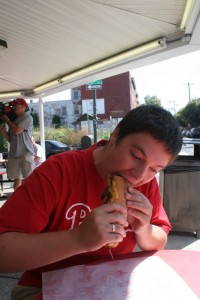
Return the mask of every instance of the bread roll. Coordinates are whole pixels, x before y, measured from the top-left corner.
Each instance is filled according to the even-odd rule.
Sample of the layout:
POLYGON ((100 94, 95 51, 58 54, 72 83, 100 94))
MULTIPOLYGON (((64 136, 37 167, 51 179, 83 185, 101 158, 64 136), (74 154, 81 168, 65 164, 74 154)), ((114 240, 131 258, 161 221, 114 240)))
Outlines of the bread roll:
MULTIPOLYGON (((116 175, 107 175, 107 186, 106 190, 103 194, 102 196, 104 203, 115 202, 123 205, 126 206, 126 200, 124 196, 125 193, 127 188, 127 184, 124 178, 120 176, 116 175)), ((113 248, 117 246, 119 244, 116 242, 112 242, 114 243, 109 243, 107 246, 111 248, 113 248)))

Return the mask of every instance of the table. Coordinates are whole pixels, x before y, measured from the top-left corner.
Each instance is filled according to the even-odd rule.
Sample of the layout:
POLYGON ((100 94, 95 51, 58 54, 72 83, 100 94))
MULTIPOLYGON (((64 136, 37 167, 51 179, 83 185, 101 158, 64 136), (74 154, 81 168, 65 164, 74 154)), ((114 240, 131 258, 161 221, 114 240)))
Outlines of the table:
POLYGON ((194 157, 196 158, 200 158, 200 139, 196 138, 185 138, 185 137, 181 140, 183 140, 183 144, 190 144, 194 145, 194 157))
POLYGON ((74 296, 70 295, 70 299, 85 299, 89 300, 100 299, 118 299, 123 300, 128 299, 135 300, 140 299, 144 300, 148 299, 171 299, 181 299, 192 300, 200 299, 200 252, 196 251, 178 250, 161 250, 153 252, 137 252, 127 256, 117 257, 115 261, 99 262, 95 264, 84 266, 77 266, 60 270, 49 272, 43 274, 43 300, 55 299, 54 300, 60 299, 63 294, 74 289, 74 296), (133 278, 133 285, 131 281, 131 291, 127 294, 128 279, 133 278), (152 295, 153 285, 155 285, 156 293, 152 295), (98 291, 98 298, 94 295, 98 291), (132 273, 128 273, 130 268, 132 273), (138 294, 143 293, 143 297, 138 294), (146 292, 148 296, 144 296, 146 292), (116 290, 116 295, 113 294, 116 290))

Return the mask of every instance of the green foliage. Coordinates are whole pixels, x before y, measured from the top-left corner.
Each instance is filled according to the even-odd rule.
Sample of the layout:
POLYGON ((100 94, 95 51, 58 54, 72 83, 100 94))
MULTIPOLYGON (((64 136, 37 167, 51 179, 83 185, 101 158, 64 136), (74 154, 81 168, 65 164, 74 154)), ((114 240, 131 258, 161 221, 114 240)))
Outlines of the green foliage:
POLYGON ((38 128, 39 128, 39 117, 37 113, 33 112, 31 112, 30 115, 32 116, 33 120, 33 127, 38 128))
POLYGON ((175 115, 175 117, 178 121, 180 125, 185 127, 189 125, 191 126, 189 127, 196 127, 200 126, 200 99, 199 99, 189 102, 186 106, 186 107, 178 111, 175 115))
POLYGON ((2 153, 6 151, 7 151, 7 143, 3 136, 1 134, 0 136, 0 153, 2 153))
POLYGON ((60 116, 55 114, 56 115, 53 115, 52 121, 52 125, 55 125, 55 128, 59 128, 61 125, 61 120, 60 116))
MULTIPOLYGON (((73 129, 68 128, 64 127, 58 128, 51 128, 47 127, 49 128, 45 128, 45 140, 56 140, 68 145, 72 145, 76 146, 76 145, 80 144, 80 143, 82 136, 87 135, 87 133, 83 131, 76 131, 73 129)), ((34 135, 36 141, 39 140, 40 140, 40 132, 38 129, 34 129, 33 135, 34 135)))
POLYGON ((102 139, 109 140, 111 132, 109 131, 111 130, 107 130, 105 131, 101 134, 100 139, 102 139))
POLYGON ((155 105, 161 107, 161 100, 156 97, 158 96, 153 95, 155 96, 150 96, 148 95, 144 97, 145 104, 149 105, 147 104, 155 105))
MULTIPOLYGON (((7 150, 7 142, 5 138, 0 134, 0 153, 6 152, 7 150)), ((0 126, 3 127, 5 128, 5 124, 4 123, 0 126)))

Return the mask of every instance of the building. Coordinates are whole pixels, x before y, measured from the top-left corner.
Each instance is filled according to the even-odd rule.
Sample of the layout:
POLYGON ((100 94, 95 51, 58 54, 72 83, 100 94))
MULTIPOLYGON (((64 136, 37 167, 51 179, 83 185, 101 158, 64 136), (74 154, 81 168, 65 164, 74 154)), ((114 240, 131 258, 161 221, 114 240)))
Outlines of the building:
MULTIPOLYGON (((60 117, 61 121, 61 125, 64 125, 70 128, 74 128, 73 124, 81 114, 82 112, 81 105, 80 92, 80 88, 76 88, 71 90, 71 99, 67 100, 60 100, 44 102, 43 107, 44 105, 44 126, 47 127, 51 127, 52 125, 52 120, 54 115, 58 115, 60 117)), ((31 112, 36 113, 39 115, 39 111, 38 100, 31 100, 29 106, 31 112)))
MULTIPOLYGON (((96 91, 96 114, 95 119, 97 119, 98 129, 102 128, 104 130, 112 130, 127 112, 138 105, 136 89, 134 79, 131 77, 129 71, 121 74, 108 78, 102 80, 102 89, 96 91)), ((44 102, 44 123, 45 127, 50 127, 52 124, 52 119, 54 115, 60 116, 62 125, 66 125, 70 128, 82 129, 87 130, 89 135, 93 133, 93 107, 94 103, 93 101, 94 91, 86 89, 86 85, 71 89, 71 99, 65 100, 60 100, 44 102)), ((31 100, 29 105, 31 112, 39 114, 39 109, 37 100, 31 100)))
MULTIPOLYGON (((135 85, 134 81, 131 77, 129 72, 127 72, 111 77, 102 80, 102 89, 96 90, 97 108, 97 114, 100 119, 121 118, 125 115, 128 111, 137 106, 137 94, 135 85)), ((88 107, 88 113, 93 114, 92 108, 93 96, 93 91, 87 90, 85 84, 81 89, 82 109, 83 107, 82 114, 87 113, 85 107, 88 107)))
MULTIPOLYGON (((114 128, 127 112, 134 108, 138 105, 138 97, 134 80, 130 75, 130 72, 126 72, 121 74, 107 78, 102 80, 102 88, 97 90, 96 91, 96 111, 98 127, 107 130, 107 129, 111 130, 114 128)), ((94 115, 93 111, 94 103, 94 90, 88 90, 86 85, 81 86, 81 94, 82 110, 82 114, 94 115)), ((82 122, 82 127, 86 128, 88 125, 88 133, 90 134, 92 130, 92 121, 88 121, 82 122)))

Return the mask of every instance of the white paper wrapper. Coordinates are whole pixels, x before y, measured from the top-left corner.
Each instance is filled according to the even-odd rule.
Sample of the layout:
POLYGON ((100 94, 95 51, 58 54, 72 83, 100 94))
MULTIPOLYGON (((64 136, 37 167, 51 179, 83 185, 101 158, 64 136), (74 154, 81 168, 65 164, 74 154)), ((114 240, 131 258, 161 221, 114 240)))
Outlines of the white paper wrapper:
POLYGON ((43 275, 43 300, 59 300, 63 299, 72 300, 153 300, 197 300, 199 299, 185 282, 167 263, 157 256, 151 256, 153 257, 134 258, 109 262, 88 266, 82 265, 45 273, 43 275))

